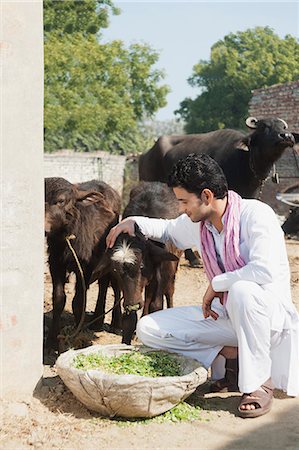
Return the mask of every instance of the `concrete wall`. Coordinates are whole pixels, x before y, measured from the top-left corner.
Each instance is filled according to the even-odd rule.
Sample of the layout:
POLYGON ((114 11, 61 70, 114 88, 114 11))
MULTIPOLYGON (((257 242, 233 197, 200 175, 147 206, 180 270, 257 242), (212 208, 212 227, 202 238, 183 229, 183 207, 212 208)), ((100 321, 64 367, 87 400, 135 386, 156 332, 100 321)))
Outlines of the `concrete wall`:
POLYGON ((125 163, 126 159, 125 156, 112 155, 106 152, 82 153, 76 153, 68 150, 44 155, 44 177, 62 177, 73 183, 86 181, 94 179, 98 179, 106 182, 118 191, 120 195, 122 195, 125 163))
MULTIPOLYGON (((271 117, 278 117, 284 120, 288 123, 289 130, 294 132, 299 133, 299 81, 274 85, 267 88, 263 88, 254 90, 252 98, 249 104, 249 114, 258 118, 271 117)), ((276 169, 279 175, 280 183, 275 185, 269 178, 266 182, 262 192, 261 199, 272 206, 278 214, 288 214, 289 206, 284 204, 276 199, 276 193, 293 184, 299 180, 299 144, 292 149, 287 149, 282 156, 276 163, 276 169)))
POLYGON ((8 399, 23 399, 31 395, 42 374, 43 273, 44 265, 43 211, 44 207, 43 189, 43 57, 42 2, 38 0, 13 2, 3 0, 0 4, 1 27, 0 46, 2 63, 1 78, 1 171, 1 213, 1 320, 0 324, 1 342, 1 376, 0 397, 8 399))

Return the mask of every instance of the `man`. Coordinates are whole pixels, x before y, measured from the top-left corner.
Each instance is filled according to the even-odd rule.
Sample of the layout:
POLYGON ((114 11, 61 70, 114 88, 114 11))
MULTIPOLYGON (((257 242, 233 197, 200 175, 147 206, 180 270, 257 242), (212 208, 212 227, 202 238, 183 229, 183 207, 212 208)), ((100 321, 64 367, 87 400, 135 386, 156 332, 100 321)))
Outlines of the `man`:
POLYGON ((163 242, 169 240, 182 249, 196 247, 201 254, 206 272, 210 282, 202 301, 202 309, 198 306, 178 307, 157 312, 143 317, 137 326, 137 335, 144 344, 155 348, 166 349, 195 358, 207 368, 212 366, 213 378, 219 380, 212 384, 212 391, 237 390, 236 384, 243 393, 238 409, 241 417, 256 417, 268 412, 271 407, 274 387, 282 389, 292 396, 299 395, 299 316, 291 300, 289 268, 283 234, 272 208, 254 199, 245 200, 232 191, 228 191, 226 179, 221 169, 213 159, 206 155, 190 155, 175 165, 169 178, 169 182, 179 202, 182 215, 172 220, 129 217, 112 229, 107 238, 107 246, 112 247, 118 234, 125 231, 133 236, 135 222, 146 236, 163 242))

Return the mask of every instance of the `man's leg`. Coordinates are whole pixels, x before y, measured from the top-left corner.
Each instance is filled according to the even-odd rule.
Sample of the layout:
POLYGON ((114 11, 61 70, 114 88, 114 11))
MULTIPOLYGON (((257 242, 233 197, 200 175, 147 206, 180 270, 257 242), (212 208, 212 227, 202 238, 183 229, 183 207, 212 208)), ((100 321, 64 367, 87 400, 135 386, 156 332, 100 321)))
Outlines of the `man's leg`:
POLYGON ((202 313, 201 307, 193 306, 177 307, 156 312, 143 317, 139 321, 137 325, 137 336, 144 344, 154 348, 164 349, 182 354, 193 358, 201 362, 205 368, 210 367, 212 363, 224 346, 237 346, 237 340, 229 319, 223 315, 223 310, 221 306, 217 311, 220 316, 216 322, 212 318, 204 319, 202 313))
POLYGON ((217 367, 218 362, 223 365, 224 368, 222 372, 225 376, 216 377, 212 378, 217 380, 211 384, 210 388, 210 392, 239 392, 238 383, 238 374, 239 370, 238 359, 238 347, 225 346, 220 350, 219 354, 212 364, 212 369, 214 372, 214 368, 217 367))
MULTIPOLYGON (((251 394, 246 399, 241 402, 239 410, 247 413, 261 408, 261 412, 266 412, 270 409, 272 397, 272 387, 270 378, 271 374, 270 341, 271 332, 270 325, 271 307, 273 307, 264 290, 257 283, 242 281, 238 281, 230 289, 226 306, 232 324, 238 338, 239 362, 239 387, 241 392, 251 394), (267 384, 267 388, 262 386, 267 384)), ((260 413, 256 410, 256 415, 260 413)))

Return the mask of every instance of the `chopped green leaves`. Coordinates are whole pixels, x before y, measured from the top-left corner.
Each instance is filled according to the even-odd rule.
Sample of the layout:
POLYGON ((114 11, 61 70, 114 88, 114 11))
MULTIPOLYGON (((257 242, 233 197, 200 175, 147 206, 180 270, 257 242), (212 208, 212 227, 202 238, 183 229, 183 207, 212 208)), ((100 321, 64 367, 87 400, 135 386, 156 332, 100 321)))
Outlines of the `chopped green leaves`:
POLYGON ((174 376, 180 376, 181 374, 179 363, 175 357, 165 352, 158 351, 145 353, 141 353, 137 351, 133 351, 131 352, 122 354, 118 356, 108 356, 98 353, 92 353, 87 355, 81 354, 78 355, 74 358, 73 365, 76 368, 84 370, 95 369, 100 369, 109 373, 120 374, 131 374, 149 377, 174 376))

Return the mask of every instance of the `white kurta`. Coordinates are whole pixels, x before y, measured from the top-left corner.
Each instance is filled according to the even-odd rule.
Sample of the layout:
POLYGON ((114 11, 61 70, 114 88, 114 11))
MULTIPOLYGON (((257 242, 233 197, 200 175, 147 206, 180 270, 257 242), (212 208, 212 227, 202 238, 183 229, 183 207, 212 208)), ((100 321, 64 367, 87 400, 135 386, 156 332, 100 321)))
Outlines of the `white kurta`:
MULTIPOLYGON (((228 272, 215 276, 212 281, 213 289, 217 292, 229 291, 226 310, 215 300, 212 307, 221 315, 216 322, 212 318, 204 319, 200 307, 180 307, 151 314, 142 318, 138 325, 137 334, 143 342, 154 347, 165 348, 187 354, 197 359, 207 367, 211 365, 224 345, 239 346, 239 387, 242 392, 251 392, 260 386, 270 375, 276 387, 284 390, 290 395, 295 396, 299 394, 299 316, 292 302, 290 286, 290 273, 283 233, 273 210, 267 205, 259 201, 242 199, 241 204, 240 229, 240 252, 246 266, 232 272, 228 272)), ((172 220, 135 217, 136 222, 146 236, 163 242, 170 240, 180 249, 195 248, 201 253, 199 223, 194 223, 184 214, 172 220)), ((219 233, 213 225, 208 224, 214 238, 216 252, 220 263, 223 256, 224 232, 219 233)))

